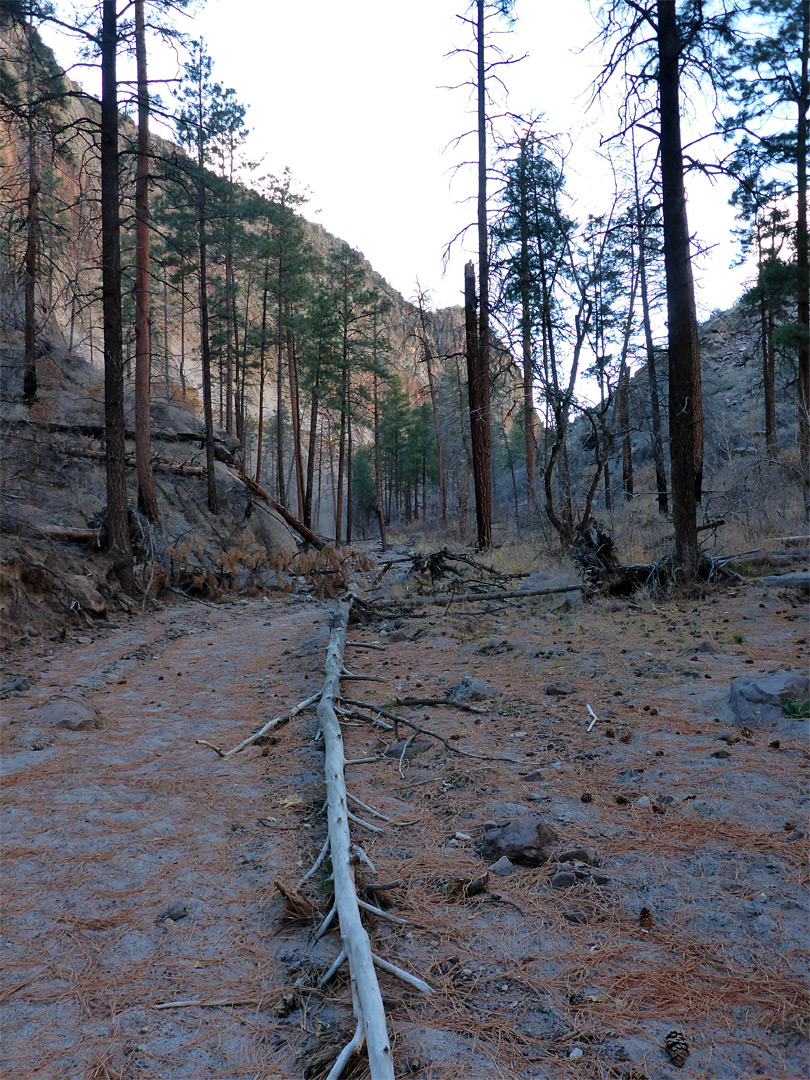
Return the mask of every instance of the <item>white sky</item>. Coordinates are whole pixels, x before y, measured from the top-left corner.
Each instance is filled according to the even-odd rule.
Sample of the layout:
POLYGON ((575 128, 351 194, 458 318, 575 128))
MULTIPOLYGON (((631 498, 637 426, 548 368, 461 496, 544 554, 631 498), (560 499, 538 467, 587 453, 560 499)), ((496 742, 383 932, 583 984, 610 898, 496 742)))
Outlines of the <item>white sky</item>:
MULTIPOLYGON (((455 47, 468 45, 468 29, 457 19, 467 0, 226 0, 210 0, 192 17, 179 20, 189 34, 203 37, 214 62, 214 79, 235 89, 240 102, 248 105, 249 155, 263 160, 259 172, 280 174, 286 165, 312 198, 302 213, 363 252, 374 268, 408 299, 414 295, 417 277, 436 308, 462 302, 463 264, 472 253, 458 248, 444 274, 441 255, 449 240, 474 217, 475 179, 472 169, 453 174, 453 165, 475 154, 473 140, 454 148, 447 144, 473 125, 468 89, 443 89, 468 77, 466 57, 443 58, 455 47)), ((577 55, 596 30, 586 0, 517 0, 515 32, 500 41, 513 54, 529 53, 524 63, 503 69, 513 112, 544 112, 547 130, 568 134, 575 144, 569 166, 569 190, 576 198, 574 216, 607 209, 610 197, 591 152, 614 118, 585 117, 587 89, 597 67, 595 54, 577 55)), ((703 180, 690 185, 690 225, 703 242, 721 245, 697 270, 699 315, 732 305, 741 291, 742 270, 728 268, 737 253, 728 236, 734 218, 727 204, 728 188, 714 189, 703 180)), ((149 77, 163 73, 154 53, 149 77)), ((66 50, 48 35, 61 60, 66 50)))
MULTIPOLYGON (((471 254, 459 250, 443 274, 442 253, 449 240, 474 217, 475 204, 462 201, 475 194, 475 176, 470 169, 452 176, 454 164, 475 155, 473 140, 454 148, 447 144, 472 126, 468 89, 444 90, 468 77, 467 57, 444 58, 454 47, 468 45, 468 31, 458 18, 466 0, 297 0, 209 0, 193 21, 215 60, 215 78, 234 88, 248 108, 252 152, 263 155, 266 170, 278 173, 286 164, 313 195, 303 213, 363 252, 375 268, 408 299, 414 293, 417 276, 437 307, 462 302, 463 264, 471 254)), ((607 209, 611 191, 599 192, 598 168, 589 152, 614 118, 585 117, 588 87, 598 65, 595 53, 578 54, 596 31, 586 0, 517 0, 515 32, 500 39, 503 47, 515 55, 530 54, 521 64, 502 69, 513 112, 544 112, 548 130, 569 133, 576 145, 570 160, 569 188, 582 214, 607 209)), ((700 314, 733 305, 741 290, 742 271, 728 269, 737 253, 728 236, 734 216, 727 205, 728 186, 718 190, 701 181, 691 184, 690 225, 705 243, 720 243, 721 249, 696 272, 700 314)))

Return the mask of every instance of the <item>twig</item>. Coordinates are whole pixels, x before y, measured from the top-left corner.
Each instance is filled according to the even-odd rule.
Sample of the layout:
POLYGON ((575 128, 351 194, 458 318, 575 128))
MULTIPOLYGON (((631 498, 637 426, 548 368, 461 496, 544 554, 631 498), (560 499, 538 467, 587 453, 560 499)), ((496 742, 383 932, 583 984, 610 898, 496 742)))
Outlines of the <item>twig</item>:
POLYGON ((321 988, 334 976, 346 959, 346 954, 345 949, 341 949, 337 957, 333 963, 320 978, 316 987, 321 988))
POLYGON ((471 712, 477 714, 485 715, 487 710, 480 707, 464 703, 457 703, 448 698, 419 698, 407 697, 405 698, 395 698, 393 704, 398 706, 407 707, 436 706, 447 706, 459 710, 471 712))
MULTIPOLYGON (((224 752, 218 751, 222 757, 228 757, 240 751, 257 740, 273 728, 289 721, 299 713, 313 704, 319 699, 320 694, 315 694, 300 702, 291 710, 287 713, 274 718, 257 731, 229 750, 224 752)), ((196 741, 217 749, 203 740, 196 741)))
POLYGON ((590 705, 591 704, 586 704, 586 708, 592 719, 587 729, 588 734, 594 726, 598 722, 598 718, 597 716, 590 705))
MULTIPOLYGON (((362 1021, 358 1021, 358 1023, 355 1033, 350 1042, 346 1044, 338 1056, 332 1068, 328 1074, 325 1080, 338 1080, 342 1073, 350 1057, 361 1049, 365 1040, 365 1035, 362 1021)), ((389 1065, 390 1063, 390 1045, 389 1047, 389 1065)), ((377 1075, 372 1072, 373 1077, 377 1075)))
POLYGON ((327 835, 320 852, 311 868, 304 875, 295 886, 295 891, 298 892, 301 886, 315 874, 325 859, 329 849, 329 839, 327 835))
POLYGON ((364 910, 374 914, 381 918, 389 921, 398 925, 407 925, 407 920, 393 915, 375 905, 369 903, 358 897, 358 905, 364 910))
POLYGON ((366 643, 355 641, 351 641, 347 640, 345 644, 352 647, 367 650, 386 651, 386 647, 382 645, 373 643, 366 643))
POLYGON ((379 819, 387 822, 391 822, 391 818, 377 811, 354 795, 347 791, 347 796, 349 800, 379 819))
POLYGON ((434 990, 424 981, 401 968, 383 959, 376 954, 372 954, 374 964, 382 970, 397 977, 406 983, 418 989, 427 995, 432 995, 434 990))
POLYGON ((317 941, 324 935, 333 921, 338 909, 334 903, 328 913, 314 933, 314 939, 317 941))
POLYGON ((347 807, 346 812, 348 819, 372 832, 379 834, 383 834, 384 830, 368 822, 356 815, 350 810, 347 807))
POLYGON ((247 1005, 256 1006, 261 1005, 264 999, 258 998, 227 998, 225 999, 201 1000, 184 1000, 169 1002, 156 1003, 153 1007, 158 1010, 180 1008, 203 1007, 221 1007, 247 1005))
POLYGON ((421 734, 435 739, 453 753, 479 760, 492 761, 500 761, 512 764, 525 765, 536 765, 536 762, 525 761, 502 756, 476 754, 454 746, 447 740, 435 732, 428 730, 379 706, 352 699, 344 699, 346 703, 398 722, 410 728, 417 734, 421 734))

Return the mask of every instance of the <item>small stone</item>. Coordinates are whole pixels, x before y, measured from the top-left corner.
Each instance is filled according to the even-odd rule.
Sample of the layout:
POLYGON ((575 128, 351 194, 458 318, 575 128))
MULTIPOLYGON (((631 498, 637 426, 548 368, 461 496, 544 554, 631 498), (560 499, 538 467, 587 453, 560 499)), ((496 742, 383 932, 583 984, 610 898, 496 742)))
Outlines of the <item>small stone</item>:
POLYGON ((181 900, 174 900, 169 903, 163 918, 176 922, 186 917, 188 910, 188 906, 186 902, 181 900))
POLYGON ((431 748, 432 744, 428 741, 424 739, 417 739, 409 741, 406 739, 401 739, 387 748, 385 752, 385 757, 396 759, 404 758, 405 760, 409 760, 423 753, 431 748))
POLYGON ((573 872, 567 871, 558 871, 552 878, 550 884, 555 888, 568 888, 574 886, 577 882, 577 877, 573 872))
POLYGON ((697 649, 697 653, 703 653, 716 654, 717 650, 714 644, 709 641, 705 640, 700 643, 697 649))
POLYGON ((720 759, 727 759, 731 757, 730 751, 724 750, 717 750, 712 753, 712 757, 720 759))
POLYGON ((555 830, 540 818, 532 815, 528 815, 511 821, 505 826, 489 830, 485 834, 482 852, 485 858, 495 860, 505 854, 514 862, 525 865, 536 866, 547 860, 553 853, 554 846, 560 839, 555 830))
POLYGON ((545 693, 550 696, 566 696, 574 693, 574 688, 572 684, 564 680, 554 680, 545 687, 545 693))
POLYGON ((609 707, 599 709, 599 714, 601 718, 606 719, 615 719, 616 715, 615 710, 609 707))
POLYGON ((599 886, 609 885, 611 879, 606 875, 597 871, 591 871, 590 878, 593 883, 599 886))
POLYGON ((454 834, 454 838, 459 841, 472 841, 472 836, 463 832, 458 831, 454 834))
POLYGON ((770 749, 779 749, 781 746, 781 742, 778 738, 770 741, 768 745, 770 749))
POLYGON ((569 1060, 580 1060, 583 1056, 583 1050, 578 1047, 574 1047, 569 1054, 569 1060))
POLYGON ((488 867, 489 872, 497 876, 508 876, 515 872, 516 868, 510 860, 505 856, 503 856, 488 867))
POLYGON ((583 862, 592 865, 596 863, 597 857, 597 853, 595 849, 590 847, 577 847, 567 849, 558 856, 559 862, 583 862))
POLYGON ((579 800, 583 803, 591 803, 593 800, 593 796, 587 792, 583 792, 579 800))
POLYGON ((652 803, 648 796, 644 795, 637 799, 635 801, 634 805, 639 808, 643 809, 647 809, 651 807, 652 803))

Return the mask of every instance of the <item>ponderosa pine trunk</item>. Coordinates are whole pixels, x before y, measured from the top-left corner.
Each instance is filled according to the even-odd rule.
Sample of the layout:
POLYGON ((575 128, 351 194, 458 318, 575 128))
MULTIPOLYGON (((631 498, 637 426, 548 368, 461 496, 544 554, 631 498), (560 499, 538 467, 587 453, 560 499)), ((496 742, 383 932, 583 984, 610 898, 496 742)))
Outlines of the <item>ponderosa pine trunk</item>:
MULTIPOLYGON (((375 370, 373 376, 373 411, 374 433, 374 465, 375 487, 375 512, 378 522, 381 546, 383 553, 388 549, 383 504, 382 466, 380 440, 380 418, 378 388, 378 379, 375 362, 375 370)), ((376 333, 374 343, 376 351, 376 333)))
POLYGON ((123 351, 121 296, 117 79, 117 20, 115 0, 104 0, 102 11, 101 52, 102 98, 101 107, 101 212, 102 234, 102 304, 103 314, 107 507, 107 547, 123 590, 130 595, 134 592, 133 560, 129 538, 125 454, 123 351))
POLYGON ((775 343, 774 339, 775 325, 775 315, 773 309, 766 309, 764 299, 761 304, 761 318, 765 431, 765 439, 767 452, 774 458, 778 457, 778 443, 776 425, 775 390, 775 343))
POLYGON ((478 340, 474 384, 474 405, 471 397, 471 429, 472 425, 472 409, 476 414, 476 433, 473 437, 473 463, 478 531, 478 548, 489 549, 492 543, 491 423, 490 412, 489 251, 489 240, 487 218, 487 128, 486 107, 485 0, 477 0, 477 31, 476 35, 477 57, 478 187, 477 211, 478 229, 479 294, 478 299, 478 340))
POLYGON ((632 149, 638 253, 639 287, 642 310, 642 322, 644 334, 650 404, 653 451, 656 475, 656 488, 659 514, 668 514, 668 494, 665 461, 663 449, 661 417, 655 354, 652 332, 647 275, 646 240, 646 231, 639 185, 634 142, 632 149))
POLYGON ((136 59, 138 104, 138 124, 135 193, 136 233, 135 256, 135 334, 136 348, 135 371, 135 451, 139 507, 151 523, 158 522, 157 492, 151 466, 150 401, 151 350, 149 315, 150 298, 149 275, 150 246, 149 229, 149 108, 144 17, 144 0, 135 0, 136 59))
POLYGON ((27 405, 32 405, 37 395, 38 379, 36 356, 36 326, 37 322, 36 297, 39 257, 39 207, 40 185, 37 156, 38 152, 34 111, 34 31, 33 8, 29 15, 27 39, 27 133, 28 179, 26 227, 25 276, 25 315, 23 397, 27 405))
POLYGON ((536 465, 536 449, 534 423, 535 412, 533 399, 534 377, 532 351, 529 244, 528 200, 526 170, 526 140, 522 139, 520 145, 519 197, 520 203, 520 276, 522 361, 523 369, 523 409, 526 464, 527 500, 530 513, 537 508, 536 465))
MULTIPOLYGON (((432 357, 423 300, 421 293, 418 300, 421 332, 421 340, 431 402, 437 454, 438 483, 439 487, 441 521, 442 525, 446 525, 447 511, 446 486, 444 468, 443 443, 441 433, 438 400, 432 363, 432 357)), ((383 551, 386 544, 383 540, 383 551)))
MULTIPOLYGON (((477 533, 477 546, 483 550, 491 547, 491 488, 488 447, 489 423, 482 392, 483 375, 479 352, 481 339, 478 327, 475 288, 475 270, 471 261, 465 265, 465 315, 466 349, 472 468, 475 494, 477 533)), ((488 390, 488 376, 486 382, 488 390)))
POLYGON ((808 67, 810 48, 810 4, 805 0, 802 4, 802 38, 797 130, 797 215, 796 248, 798 278, 797 301, 797 319, 799 326, 798 361, 798 397, 800 446, 803 480, 804 520, 810 523, 810 269, 808 265, 807 176, 808 110, 810 103, 810 81, 808 67))
POLYGON ((298 382, 296 347, 295 337, 290 320, 288 320, 287 333, 287 348, 290 407, 296 487, 298 517, 302 516, 304 508, 304 475, 298 382))
POLYGON ((675 4, 670 0, 657 0, 659 68, 660 134, 664 251, 667 294, 669 363, 670 448, 675 571, 681 581, 688 585, 695 580, 699 555, 697 524, 697 505, 701 498, 703 455, 703 416, 700 359, 684 185, 679 96, 679 65, 681 42, 675 4))

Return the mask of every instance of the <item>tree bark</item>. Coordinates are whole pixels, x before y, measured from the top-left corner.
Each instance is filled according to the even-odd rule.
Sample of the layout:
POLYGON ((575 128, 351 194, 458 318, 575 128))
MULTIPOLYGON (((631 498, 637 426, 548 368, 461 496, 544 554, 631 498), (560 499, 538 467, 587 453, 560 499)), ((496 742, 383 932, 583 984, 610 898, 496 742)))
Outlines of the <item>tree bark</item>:
POLYGON ((438 401, 432 364, 432 357, 422 297, 420 293, 419 300, 419 310, 423 358, 425 363, 432 409, 435 436, 437 451, 437 462, 441 520, 442 525, 446 525, 447 515, 447 506, 443 451, 440 423, 438 401))
POLYGON ((488 412, 482 401, 482 387, 483 375, 479 352, 480 342, 476 314, 475 273, 473 264, 469 261, 465 267, 465 315, 470 433, 473 477, 475 493, 477 532, 477 545, 482 550, 491 547, 491 485, 487 437, 489 433, 488 412))
POLYGON ((32 10, 29 16, 28 36, 27 77, 28 178, 25 267, 25 314, 23 399, 30 406, 35 400, 38 388, 38 379, 36 359, 36 292, 39 257, 39 207, 40 185, 37 156, 38 152, 34 111, 34 84, 33 69, 34 31, 32 10))
POLYGON ((519 180, 520 184, 520 239, 521 243, 520 264, 521 328, 523 378, 523 406, 526 467, 527 500, 530 513, 537 508, 536 463, 536 449, 534 423, 535 412, 533 399, 534 377, 532 350, 530 284, 528 201, 526 174, 526 139, 521 141, 519 180))
POLYGON ((655 465, 658 513, 664 515, 668 512, 668 497, 666 473, 661 430, 661 419, 654 346, 652 334, 647 276, 646 231, 643 214, 643 206, 640 193, 634 142, 632 149, 638 252, 639 284, 646 355, 651 417, 653 452, 655 465))
POLYGON ((664 255, 667 289, 669 364, 670 448, 675 561, 675 572, 687 586, 695 580, 699 555, 697 527, 697 505, 701 497, 703 454, 703 422, 700 360, 684 186, 679 94, 679 63, 681 44, 675 4, 670 0, 657 0, 658 28, 661 173, 664 232, 664 255))
POLYGON ((151 467, 150 425, 150 395, 151 349, 149 317, 150 298, 149 277, 150 242, 149 231, 149 104, 144 17, 144 0, 135 0, 136 57, 138 104, 138 127, 135 196, 136 230, 135 261, 135 327, 136 349, 135 372, 135 450, 137 466, 139 507, 151 523, 158 522, 157 494, 151 467))
POLYGON ((378 377, 375 370, 373 377, 373 408, 374 430, 374 462, 375 484, 375 512, 378 522, 382 552, 387 550, 387 540, 383 508, 382 469, 380 438, 380 421, 378 391, 378 377))
POLYGON ((479 278, 478 317, 478 341, 475 357, 474 378, 470 385, 471 429, 475 424, 476 432, 472 435, 473 451, 473 464, 478 532, 478 548, 485 549, 491 548, 492 536, 490 391, 489 272, 487 212, 487 137, 486 114, 485 10, 485 0, 477 0, 477 30, 476 35, 477 61, 478 163, 478 197, 477 201, 479 278))
POLYGON ((101 57, 102 91, 101 116, 101 206, 102 228, 102 292, 105 388, 105 411, 108 550, 123 590, 131 596, 134 592, 133 560, 129 539, 125 455, 124 396, 120 250, 117 73, 117 21, 115 0, 104 0, 102 12, 101 57))
POLYGON ((773 309, 766 310, 763 300, 761 314, 762 336, 764 404, 765 418, 765 434, 766 448, 769 455, 773 457, 778 457, 778 445, 776 425, 775 390, 775 344, 774 340, 775 322, 775 315, 773 309))
POLYGON ((808 112, 810 102, 810 82, 808 68, 810 49, 810 6, 806 1, 802 3, 802 38, 797 130, 797 218, 796 247, 798 278, 797 301, 797 320, 799 324, 798 363, 798 396, 801 463, 803 476, 804 520, 810 522, 810 269, 808 265, 807 172, 808 112))

